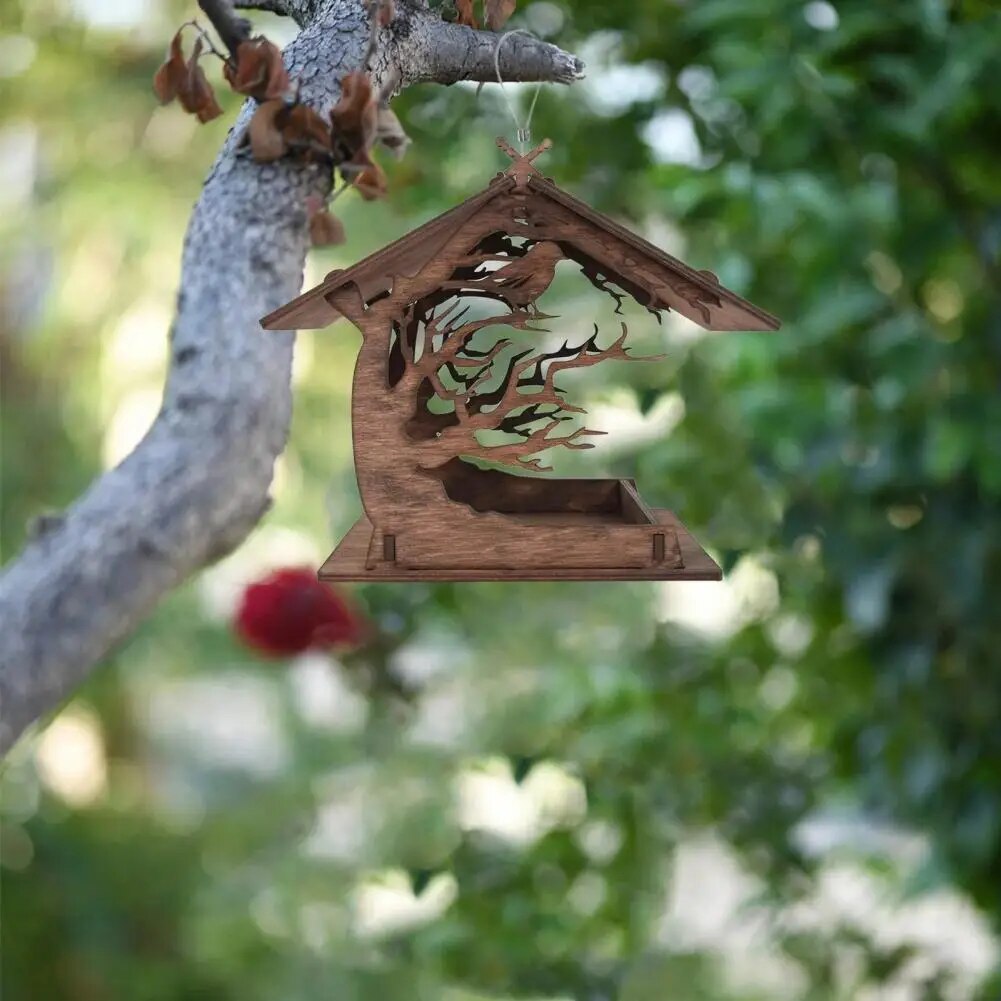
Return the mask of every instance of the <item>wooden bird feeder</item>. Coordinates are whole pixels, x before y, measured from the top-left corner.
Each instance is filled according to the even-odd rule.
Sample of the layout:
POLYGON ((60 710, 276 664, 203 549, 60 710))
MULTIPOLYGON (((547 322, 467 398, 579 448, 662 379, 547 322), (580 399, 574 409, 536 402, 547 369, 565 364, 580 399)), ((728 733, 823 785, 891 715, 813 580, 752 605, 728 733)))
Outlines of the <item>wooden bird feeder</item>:
POLYGON ((722 572, 670 511, 649 508, 628 479, 557 479, 540 475, 539 453, 558 446, 574 449, 591 447, 587 428, 559 433, 582 409, 569 403, 557 383, 560 373, 615 358, 626 359, 626 325, 609 346, 599 347, 597 331, 578 345, 548 346, 535 324, 549 318, 536 307, 562 259, 575 262, 592 285, 621 303, 627 295, 656 315, 671 308, 708 330, 776 330, 779 320, 723 287, 711 272, 694 270, 561 190, 532 164, 551 145, 548 140, 525 156, 497 140, 514 162, 479 194, 348 269, 331 272, 322 283, 263 319, 266 329, 320 329, 345 316, 363 333, 353 384, 353 441, 357 478, 365 513, 319 572, 329 581, 620 580, 719 580, 722 572), (538 334, 539 347, 526 350, 504 339, 483 342, 500 326, 538 334), (518 471, 479 467, 482 460, 518 471))

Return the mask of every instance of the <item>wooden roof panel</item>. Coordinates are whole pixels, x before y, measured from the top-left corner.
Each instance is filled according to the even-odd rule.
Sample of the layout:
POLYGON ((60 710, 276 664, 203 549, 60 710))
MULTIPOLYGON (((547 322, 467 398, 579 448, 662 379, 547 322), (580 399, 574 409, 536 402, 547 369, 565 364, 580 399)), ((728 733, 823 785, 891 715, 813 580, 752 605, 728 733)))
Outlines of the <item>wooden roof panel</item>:
POLYGON ((510 177, 493 181, 489 187, 374 253, 347 269, 331 271, 321 284, 299 296, 262 319, 261 324, 266 329, 321 329, 341 318, 341 313, 326 301, 327 292, 354 282, 366 301, 391 287, 394 276, 414 274, 445 245, 456 228, 483 206, 514 185, 510 177))
MULTIPOLYGON (((591 261, 621 275, 628 266, 636 268, 636 283, 627 289, 633 296, 641 288, 653 294, 652 308, 671 308, 706 329, 721 331, 777 330, 780 320, 721 285, 712 273, 696 270, 563 190, 531 168, 523 191, 551 202, 560 222, 567 225, 567 237, 559 241, 569 256, 580 261, 591 261), (593 238, 577 254, 574 238, 582 230, 593 238)), ((263 318, 261 325, 267 329, 320 329, 340 319, 341 313, 326 300, 329 293, 353 282, 366 302, 391 289, 395 276, 413 276, 444 247, 460 225, 498 196, 510 193, 519 183, 511 173, 497 176, 483 191, 367 257, 350 268, 329 273, 321 284, 263 318)))
MULTIPOLYGON (((696 270, 617 222, 564 191, 548 179, 532 177, 528 184, 532 191, 552 200, 589 224, 607 233, 643 257, 646 262, 664 270, 666 279, 660 295, 663 305, 683 314, 704 328, 716 331, 778 330, 781 324, 778 318, 749 302, 719 283, 711 273, 696 270), (679 294, 677 287, 687 294, 679 294), (690 299, 698 299, 694 306, 690 299)), ((589 248, 590 256, 599 257, 593 248, 589 248)))

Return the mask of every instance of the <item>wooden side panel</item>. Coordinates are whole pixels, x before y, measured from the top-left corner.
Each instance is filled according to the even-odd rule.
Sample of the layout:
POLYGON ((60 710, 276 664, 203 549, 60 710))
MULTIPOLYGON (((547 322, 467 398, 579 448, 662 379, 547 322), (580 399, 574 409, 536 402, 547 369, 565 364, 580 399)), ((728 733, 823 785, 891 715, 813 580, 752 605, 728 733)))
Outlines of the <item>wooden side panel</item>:
POLYGON ((670 530, 677 542, 681 565, 675 566, 669 561, 654 563, 638 568, 586 568, 555 566, 541 568, 521 567, 504 571, 493 569, 469 568, 408 569, 396 563, 381 562, 366 570, 365 559, 372 533, 371 524, 364 518, 357 523, 322 567, 318 575, 321 580, 332 582, 365 582, 369 583, 421 581, 444 582, 506 581, 714 581, 722 579, 721 569, 670 511, 657 510, 655 514, 659 524, 670 530))
POLYGON ((626 480, 620 480, 618 484, 620 506, 624 520, 637 524, 646 525, 656 524, 656 518, 652 511, 639 495, 633 482, 626 480))
POLYGON ((454 460, 440 471, 440 478, 450 499, 480 512, 495 512, 508 514, 529 513, 541 514, 563 512, 594 513, 611 513, 622 510, 618 480, 599 478, 553 479, 530 475, 516 475, 492 469, 481 469, 461 460, 454 460))
POLYGON ((404 569, 491 569, 500 572, 522 569, 641 569, 655 565, 655 534, 671 535, 670 546, 664 546, 659 562, 676 568, 680 562, 679 551, 673 531, 665 528, 658 532, 654 527, 598 525, 591 527, 576 525, 527 525, 511 524, 496 532, 484 532, 477 538, 467 538, 461 533, 408 533, 397 538, 396 563, 404 569))

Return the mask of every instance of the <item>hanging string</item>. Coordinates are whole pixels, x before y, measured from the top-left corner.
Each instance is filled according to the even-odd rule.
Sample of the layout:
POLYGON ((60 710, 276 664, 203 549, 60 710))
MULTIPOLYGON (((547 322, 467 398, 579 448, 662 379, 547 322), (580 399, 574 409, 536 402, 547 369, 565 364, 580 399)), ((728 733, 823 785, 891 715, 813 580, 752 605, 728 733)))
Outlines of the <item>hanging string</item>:
POLYGON ((513 29, 499 36, 494 51, 494 58, 497 81, 517 131, 517 141, 522 154, 526 153, 531 140, 531 124, 539 96, 543 85, 541 80, 537 85, 524 125, 523 126, 511 97, 505 88, 500 68, 500 57, 501 49, 505 41, 513 35, 522 34, 535 39, 532 33, 524 29, 513 29))

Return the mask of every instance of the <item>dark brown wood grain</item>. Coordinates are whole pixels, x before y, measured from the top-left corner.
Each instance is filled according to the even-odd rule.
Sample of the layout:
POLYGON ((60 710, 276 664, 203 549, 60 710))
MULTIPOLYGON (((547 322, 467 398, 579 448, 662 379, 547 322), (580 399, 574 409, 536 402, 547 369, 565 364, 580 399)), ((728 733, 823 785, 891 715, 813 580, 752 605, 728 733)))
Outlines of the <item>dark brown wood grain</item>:
POLYGON ((684 566, 677 569, 663 563, 642 568, 589 569, 561 566, 553 568, 535 569, 518 566, 509 568, 503 573, 488 569, 441 568, 433 570, 409 570, 396 563, 381 561, 366 567, 366 555, 374 532, 366 517, 359 520, 320 569, 319 579, 332 583, 361 582, 397 582, 420 581, 448 582, 507 581, 514 582, 549 581, 718 581, 722 579, 721 569, 670 511, 656 510, 657 519, 665 528, 673 531, 678 543, 684 566))
POLYGON ((320 573, 325 580, 514 580, 719 579, 719 569, 670 513, 650 510, 631 480, 562 480, 540 476, 543 455, 553 448, 592 448, 594 432, 584 426, 585 411, 568 400, 562 374, 611 359, 630 360, 625 322, 613 336, 598 330, 555 346, 544 339, 546 315, 537 306, 563 260, 575 262, 591 285, 617 302, 631 297, 654 314, 673 308, 708 329, 776 329, 779 321, 723 287, 710 272, 696 271, 556 188, 533 164, 549 141, 523 157, 499 141, 513 161, 484 191, 347 270, 331 272, 321 284, 261 321, 269 329, 324 326, 343 315, 364 334, 353 383, 353 438, 356 469, 365 515, 320 573), (522 332, 518 345, 494 333, 499 326, 522 332))

